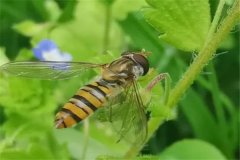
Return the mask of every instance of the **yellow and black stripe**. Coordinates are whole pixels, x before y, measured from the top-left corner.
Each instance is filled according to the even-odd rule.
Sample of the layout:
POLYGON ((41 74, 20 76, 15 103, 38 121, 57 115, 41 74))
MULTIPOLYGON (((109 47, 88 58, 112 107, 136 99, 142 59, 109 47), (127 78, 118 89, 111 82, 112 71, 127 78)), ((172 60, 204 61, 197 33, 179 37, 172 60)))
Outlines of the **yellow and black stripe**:
POLYGON ((111 91, 109 87, 101 82, 102 81, 98 81, 90 84, 86 85, 82 88, 70 99, 68 103, 66 103, 62 109, 58 112, 56 116, 55 123, 56 128, 67 128, 72 126, 79 122, 87 117, 99 108, 103 106, 103 103, 107 100, 107 96, 109 95, 111 91))

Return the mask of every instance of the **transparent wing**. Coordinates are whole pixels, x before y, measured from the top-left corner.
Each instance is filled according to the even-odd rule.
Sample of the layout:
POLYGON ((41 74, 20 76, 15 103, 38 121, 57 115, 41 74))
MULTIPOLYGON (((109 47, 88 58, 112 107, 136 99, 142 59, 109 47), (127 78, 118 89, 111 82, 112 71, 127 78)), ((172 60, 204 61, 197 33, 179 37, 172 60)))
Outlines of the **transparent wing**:
POLYGON ((0 70, 1 70, 10 74, 11 75, 25 77, 31 78, 48 79, 64 79, 79 75, 82 71, 87 69, 92 68, 103 66, 102 64, 98 64, 81 62, 69 62, 49 61, 42 61, 34 62, 28 61, 22 62, 11 62, 0 66, 0 70))
POLYGON ((145 112, 145 108, 142 101, 141 97, 139 93, 138 86, 135 80, 133 80, 131 85, 123 92, 121 93, 117 96, 111 99, 107 106, 105 108, 106 111, 109 116, 109 120, 112 125, 114 129, 119 135, 119 140, 123 139, 135 145, 144 143, 147 137, 147 121, 145 112))

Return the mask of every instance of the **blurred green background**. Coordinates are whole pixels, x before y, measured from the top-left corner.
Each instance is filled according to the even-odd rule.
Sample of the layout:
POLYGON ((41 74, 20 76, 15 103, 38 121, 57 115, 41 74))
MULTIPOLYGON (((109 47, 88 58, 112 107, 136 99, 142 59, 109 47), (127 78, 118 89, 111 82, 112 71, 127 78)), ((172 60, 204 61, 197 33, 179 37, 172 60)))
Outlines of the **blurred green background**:
MULTIPOLYGON (((171 76, 174 86, 186 69, 192 62, 197 53, 193 52, 187 52, 180 50, 158 38, 159 33, 147 23, 141 10, 149 5, 143 0, 22 0, 0 0, 0 65, 12 60, 35 60, 31 49, 43 39, 51 39, 58 45, 61 50, 70 53, 75 61, 83 61, 100 63, 105 62, 110 62, 124 51, 134 51, 144 49, 153 53, 149 57, 150 65, 158 72, 168 72, 171 76)), ((99 73, 96 71, 89 71, 77 78, 59 81, 45 81, 11 77, 0 73, 0 159, 95 159, 96 157, 104 159, 106 155, 115 156, 122 156, 127 150, 128 146, 123 143, 117 144, 111 130, 95 122, 90 118, 89 133, 84 133, 83 125, 81 124, 74 128, 65 130, 53 130, 53 122, 54 116, 58 109, 83 85, 99 73)), ((176 154, 186 154, 190 149, 194 150, 189 154, 215 154, 227 159, 234 159, 239 158, 239 37, 239 25, 232 31, 218 49, 216 54, 178 104, 176 118, 161 125, 157 131, 145 146, 141 152, 144 155, 168 156, 176 154), (197 141, 180 141, 184 139, 191 139, 197 141), (178 141, 181 145, 177 146, 178 141)), ((210 9, 212 18, 218 5, 218 0, 209 0, 210 9)), ((227 1, 226 5, 231 3, 227 1)))

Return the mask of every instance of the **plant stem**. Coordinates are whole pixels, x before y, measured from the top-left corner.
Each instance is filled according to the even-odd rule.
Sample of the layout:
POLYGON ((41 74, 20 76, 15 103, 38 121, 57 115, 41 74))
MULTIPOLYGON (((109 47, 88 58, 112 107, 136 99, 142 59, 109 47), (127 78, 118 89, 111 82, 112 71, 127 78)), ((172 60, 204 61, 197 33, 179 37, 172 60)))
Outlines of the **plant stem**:
POLYGON ((189 67, 182 77, 178 82, 175 87, 171 92, 169 101, 167 105, 168 108, 173 108, 178 102, 182 96, 185 92, 190 86, 197 77, 205 65, 207 65, 210 60, 211 60, 213 55, 214 55, 216 50, 219 45, 224 39, 240 18, 239 1, 240 0, 236 0, 233 6, 229 12, 229 13, 223 21, 216 33, 215 32, 209 41, 202 49, 199 53, 199 54, 195 59, 194 61, 189 67))
POLYGON ((84 127, 84 137, 83 146, 82 155, 80 156, 81 158, 81 160, 85 160, 86 158, 86 154, 88 146, 89 136, 89 119, 85 119, 87 120, 83 121, 84 127))
POLYGON ((111 6, 113 5, 106 5, 106 9, 105 18, 106 18, 105 23, 104 38, 103 36, 104 40, 103 38, 103 52, 101 53, 104 53, 108 50, 109 44, 110 26, 111 28, 111 6))
POLYGON ((220 0, 219 4, 218 5, 217 10, 216 10, 214 18, 212 22, 209 30, 208 33, 206 40, 205 46, 206 45, 207 45, 209 41, 215 32, 220 18, 222 13, 222 10, 224 6, 225 2, 225 0, 220 0))

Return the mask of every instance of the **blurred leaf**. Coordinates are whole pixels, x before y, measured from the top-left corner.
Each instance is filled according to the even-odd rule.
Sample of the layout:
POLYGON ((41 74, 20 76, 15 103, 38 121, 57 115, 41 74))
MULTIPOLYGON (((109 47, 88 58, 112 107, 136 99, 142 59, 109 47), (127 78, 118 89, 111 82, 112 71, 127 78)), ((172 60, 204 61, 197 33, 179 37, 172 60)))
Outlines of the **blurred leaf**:
MULTIPOLYGON (((236 120, 236 114, 238 114, 237 110, 237 106, 234 106, 228 97, 222 91, 219 84, 218 83, 217 75, 217 70, 215 70, 215 66, 211 62, 207 68, 207 71, 212 74, 208 76, 208 79, 200 78, 199 79, 200 84, 206 88, 210 92, 211 96, 211 103, 213 103, 214 111, 212 114, 216 122, 216 126, 217 128, 215 132, 216 133, 210 133, 214 135, 219 139, 213 143, 228 157, 232 157, 237 147, 236 141, 237 137, 236 128, 238 122, 236 120)), ((207 140, 209 139, 204 139, 207 140)))
MULTIPOLYGON (((125 147, 124 149, 124 145, 119 145, 116 141, 112 141, 112 140, 111 136, 107 136, 105 132, 106 132, 105 128, 99 128, 93 123, 92 122, 90 126, 91 132, 90 130, 91 136, 88 137, 86 159, 95 159, 98 155, 102 155, 105 154, 119 156, 123 154, 126 149, 125 147), (100 137, 98 136, 102 137, 101 139, 96 137, 100 137), (106 138, 110 137, 110 139, 106 138)), ((67 129, 63 130, 56 130, 55 134, 57 138, 60 143, 67 143, 69 150, 73 156, 74 158, 78 158, 82 156, 84 150, 82 149, 84 148, 86 144, 84 142, 86 138, 82 133, 76 130, 72 129, 67 129)))
POLYGON ((219 47, 220 48, 224 50, 229 50, 235 47, 234 44, 235 46, 235 40, 233 35, 229 34, 224 41, 223 41, 219 47))
POLYGON ((78 1, 76 0, 70 0, 66 1, 60 0, 56 0, 59 5, 62 9, 62 12, 58 20, 60 22, 66 22, 72 20, 74 18, 74 14, 78 1))
POLYGON ((194 89, 189 89, 189 90, 185 98, 180 102, 181 106, 181 108, 186 116, 191 126, 196 137, 206 140, 214 144, 216 144, 217 143, 219 139, 219 135, 217 134, 218 130, 217 125, 213 116, 208 108, 206 103, 199 97, 202 97, 193 90, 194 89))
MULTIPOLYGON (((225 112, 222 101, 220 99, 219 101, 219 96, 221 93, 216 75, 216 72, 212 62, 211 61, 207 68, 208 70, 211 74, 212 75, 208 77, 209 84, 211 84, 210 90, 212 97, 213 104, 215 113, 216 113, 216 121, 218 125, 218 133, 221 138, 220 139, 222 140, 219 140, 220 146, 218 147, 225 151, 224 153, 229 157, 231 155, 230 151, 232 147, 225 148, 230 145, 227 143, 229 142, 228 135, 228 129, 229 124, 228 124, 226 119, 225 112)), ((230 144, 232 144, 231 142, 230 144)))
POLYGON ((163 52, 163 45, 160 41, 156 36, 156 32, 146 23, 141 15, 142 14, 134 13, 130 13, 125 20, 119 21, 119 23, 125 33, 129 36, 130 36, 132 43, 135 47, 139 47, 140 51, 141 49, 145 49, 148 51, 152 52, 149 59, 150 59, 151 63, 152 67, 153 65, 160 61, 158 60, 161 59, 163 55, 161 54, 159 54, 163 52))
POLYGON ((18 61, 27 61, 36 60, 34 57, 33 51, 29 49, 23 48, 19 51, 19 54, 16 58, 15 60, 18 61))
POLYGON ((39 0, 23 0, 19 1, 13 0, 9 2, 9 0, 1 0, 1 10, 2 16, 7 16, 12 19, 8 19, 11 21, 14 19, 19 22, 21 20, 27 19, 27 18, 31 19, 35 19, 38 21, 42 21, 47 20, 48 16, 48 13, 45 8, 45 1, 39 0), (18 12, 18 10, 21 10, 21 12, 18 12), (30 13, 32 14, 29 14, 30 13))
POLYGON ((109 6, 113 4, 116 0, 101 0, 99 1, 106 5, 110 5, 109 6))
POLYGON ((52 25, 47 23, 38 24, 30 20, 25 20, 27 21, 24 21, 13 26, 14 29, 18 32, 25 36, 29 36, 29 37, 41 34, 44 32, 46 31, 44 30, 50 29, 48 28, 52 25))
MULTIPOLYGON (((138 157, 132 158, 130 159, 133 160, 159 160, 161 159, 157 156, 149 155, 139 155, 138 157)), ((96 160, 123 160, 123 158, 114 156, 104 155, 100 155, 102 156, 98 156, 96 160)))
POLYGON ((125 19, 129 13, 133 12, 140 11, 141 8, 146 5, 146 4, 145 0, 115 0, 115 1, 112 6, 112 17, 117 20, 121 20, 120 21, 125 19))
POLYGON ((61 13, 61 11, 57 4, 54 0, 46 0, 45 3, 45 7, 49 15, 49 20, 55 22, 56 22, 59 17, 60 17, 61 13))
MULTIPOLYGON (((0 154, 1 158, 6 159, 65 159, 69 158, 69 156, 68 151, 67 151, 65 146, 61 145, 58 144, 55 139, 53 139, 51 135, 48 134, 44 135, 44 134, 41 136, 45 136, 44 139, 31 139, 31 141, 27 142, 27 144, 25 140, 26 145, 25 147, 21 144, 16 143, 15 146, 15 148, 5 148, 0 154)), ((23 143, 23 142, 24 141, 20 142, 23 143)))
POLYGON ((0 45, 6 47, 6 52, 7 56, 11 59, 15 58, 18 53, 18 50, 23 46, 29 46, 28 39, 19 35, 18 33, 14 32, 13 33, 12 26, 17 23, 18 23, 27 19, 33 19, 37 22, 41 22, 46 20, 48 19, 48 15, 46 10, 44 6, 44 1, 42 0, 10 0, 12 1, 6 0, 1 0, 0 3, 0 20, 1 18, 0 33, 1 37, 0 40, 0 45))
POLYGON ((3 64, 8 62, 9 61, 6 55, 5 54, 5 49, 1 47, 0 48, 0 66, 3 64))
MULTIPOLYGON (((0 125, 2 125, 6 120, 6 115, 4 113, 4 109, 1 105, 0 107, 0 125)), ((1 91, 0 89, 0 93, 1 95, 1 91)), ((1 140, 1 135, 0 138, 1 140)), ((0 81, 1 83, 1 79, 0 81)))
POLYGON ((199 50, 202 46, 207 34, 209 28, 210 22, 210 10, 208 0, 183 0, 179 1, 171 0, 162 1, 152 0, 147 0, 147 2, 150 6, 149 8, 145 8, 143 11, 147 22, 149 23, 157 30, 162 34, 160 37, 161 38, 179 49, 186 51, 190 51, 199 50))
MULTIPOLYGON (((49 88, 42 87, 45 85, 41 81, 37 80, 30 80, 15 78, 9 78, 7 82, 8 82, 6 87, 8 87, 7 89, 7 93, 4 95, 0 97, 1 103, 3 105, 7 108, 12 109, 19 112, 25 114, 22 112, 23 108, 25 112, 29 111, 44 104, 46 102, 51 99, 51 91, 50 93, 46 93, 48 89, 51 90, 53 89, 53 82, 45 82, 49 84, 48 86, 49 88), (28 87, 23 87, 26 86, 28 87)), ((46 112, 53 111, 56 106, 54 104, 53 106, 40 108, 38 109, 45 109, 46 112)), ((50 101, 54 102, 53 100, 50 101)))
POLYGON ((226 159, 220 151, 214 146, 209 143, 199 140, 184 140, 177 142, 172 145, 164 150, 160 155, 160 159, 184 159, 211 159, 226 160, 226 159))
POLYGON ((6 150, 4 151, 0 154, 1 158, 5 159, 3 160, 17 159, 21 157, 21 159, 29 159, 30 157, 24 150, 20 150, 10 149, 11 150, 6 150))
MULTIPOLYGON (((68 23, 65 23, 53 29, 49 36, 49 38, 53 39, 60 47, 64 51, 66 51, 72 54, 74 60, 88 61, 97 55, 101 55, 103 48, 104 30, 105 24, 104 20, 105 18, 103 14, 97 14, 104 12, 104 8, 102 4, 96 0, 92 1, 79 1, 74 14, 75 20, 68 23), (86 18, 86 15, 90 17, 92 18, 86 18), (70 42, 72 43, 65 43, 70 42)), ((120 48, 122 44, 122 34, 119 28, 115 25, 113 21, 111 21, 112 27, 109 34, 109 42, 111 42, 108 49, 113 51, 113 53, 119 53, 120 48)), ((34 37, 34 41, 38 41, 42 39, 42 37, 34 37)))
MULTIPOLYGON (((22 0, 21 2, 25 1, 29 1, 27 2, 31 4, 30 5, 32 5, 33 9, 32 7, 33 10, 31 11, 35 11, 32 13, 36 12, 36 14, 38 14, 41 18, 43 20, 49 20, 49 14, 45 6, 46 2, 47 1, 39 0, 29 0, 31 1, 27 0, 22 0)), ((31 7, 27 5, 29 4, 27 4, 26 7, 31 7)), ((33 12, 28 12, 28 14, 31 13, 33 12)))

